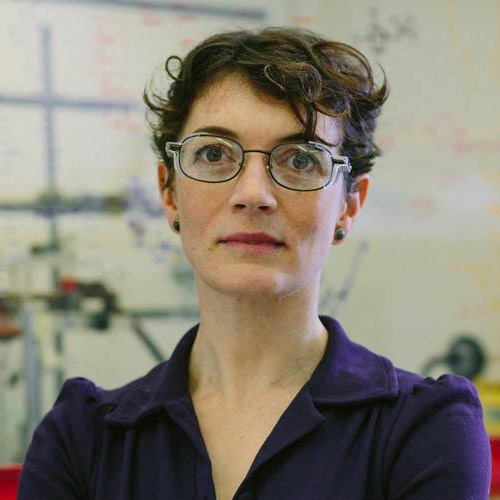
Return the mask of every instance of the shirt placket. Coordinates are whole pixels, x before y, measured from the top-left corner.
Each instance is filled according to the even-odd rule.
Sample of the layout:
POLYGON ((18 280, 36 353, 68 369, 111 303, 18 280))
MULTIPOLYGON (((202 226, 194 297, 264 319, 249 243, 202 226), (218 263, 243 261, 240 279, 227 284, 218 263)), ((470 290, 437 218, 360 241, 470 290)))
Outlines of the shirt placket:
POLYGON ((177 400, 171 401, 165 405, 165 409, 173 421, 179 428, 183 430, 197 451, 196 466, 196 487, 195 500, 216 500, 215 490, 213 482, 210 459, 202 436, 201 431, 190 396, 187 392, 184 396, 177 400))

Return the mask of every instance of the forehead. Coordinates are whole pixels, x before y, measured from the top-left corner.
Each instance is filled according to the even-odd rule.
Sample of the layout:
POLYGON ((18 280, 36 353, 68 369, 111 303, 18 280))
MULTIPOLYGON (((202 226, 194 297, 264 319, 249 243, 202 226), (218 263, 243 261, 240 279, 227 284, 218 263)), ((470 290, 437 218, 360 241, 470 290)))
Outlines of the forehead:
MULTIPOLYGON (((271 145, 277 142, 283 137, 303 132, 304 127, 291 108, 285 101, 274 98, 257 91, 246 78, 240 75, 234 74, 219 79, 211 84, 194 100, 183 128, 181 137, 208 127, 215 127, 224 128, 232 131, 234 136, 243 141, 271 145)), ((337 121, 323 114, 318 113, 316 131, 318 139, 331 144, 338 144, 340 140, 340 131, 337 121)))

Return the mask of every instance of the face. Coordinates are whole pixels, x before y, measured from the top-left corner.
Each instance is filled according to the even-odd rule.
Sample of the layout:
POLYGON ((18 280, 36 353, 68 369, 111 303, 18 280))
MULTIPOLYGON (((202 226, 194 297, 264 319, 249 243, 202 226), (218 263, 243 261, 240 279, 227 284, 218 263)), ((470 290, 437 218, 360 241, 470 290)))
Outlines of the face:
MULTIPOLYGON (((246 153, 243 170, 232 180, 216 184, 198 182, 180 174, 176 174, 173 191, 161 190, 163 204, 171 226, 176 218, 181 224, 180 235, 184 251, 195 272, 198 288, 208 287, 233 296, 265 296, 282 297, 319 285, 321 270, 330 251, 334 237, 335 228, 341 226, 347 229, 353 217, 355 208, 345 194, 344 180, 340 175, 335 183, 324 190, 301 192, 286 189, 274 182, 266 167, 269 156, 259 153, 246 153), (266 233, 279 241, 281 245, 261 246, 249 244, 227 243, 227 236, 235 233, 266 233)), ((247 82, 233 74, 214 84, 195 101, 179 138, 181 140, 192 133, 220 129, 241 144, 244 149, 269 150, 288 136, 302 132, 303 128, 293 112, 286 104, 257 94, 247 82)), ((340 133, 333 119, 320 114, 316 132, 317 137, 331 144, 338 144, 340 133)), ((165 185, 166 168, 159 166, 159 180, 161 187, 165 185)))

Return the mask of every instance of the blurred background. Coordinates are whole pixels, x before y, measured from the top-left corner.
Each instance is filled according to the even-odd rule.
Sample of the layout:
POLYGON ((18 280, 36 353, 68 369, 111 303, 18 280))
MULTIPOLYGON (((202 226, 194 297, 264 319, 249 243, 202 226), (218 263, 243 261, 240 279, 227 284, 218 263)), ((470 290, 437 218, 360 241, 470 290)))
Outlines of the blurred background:
POLYGON ((169 231, 157 198, 155 158, 150 149, 141 96, 145 85, 156 71, 158 87, 169 88, 161 70, 168 55, 182 55, 203 38, 220 30, 280 25, 303 26, 361 49, 375 66, 379 82, 385 69, 392 92, 381 117, 377 137, 384 153, 374 167, 370 196, 352 234, 344 244, 333 248, 323 279, 320 312, 338 317, 352 339, 391 359, 396 366, 432 377, 454 372, 473 380, 482 399, 487 427, 493 440, 500 433, 500 1, 422 0, 412 2, 357 0, 179 0, 175 2, 127 0, 1 0, 0 13, 0 463, 21 463, 34 427, 53 404, 65 378, 82 375, 109 389, 141 375, 170 354, 182 334, 198 320, 193 275, 181 252, 178 237, 169 231))

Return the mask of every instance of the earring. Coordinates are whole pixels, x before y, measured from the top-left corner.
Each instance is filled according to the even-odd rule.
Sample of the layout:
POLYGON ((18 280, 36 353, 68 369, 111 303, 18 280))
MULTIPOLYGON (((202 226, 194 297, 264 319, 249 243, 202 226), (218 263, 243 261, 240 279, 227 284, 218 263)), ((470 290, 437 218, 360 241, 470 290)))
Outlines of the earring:
POLYGON ((178 232, 180 231, 180 224, 179 220, 175 219, 177 220, 174 220, 173 225, 175 231, 178 232))
POLYGON ((340 241, 344 239, 346 233, 344 228, 337 228, 335 232, 335 240, 340 241))

